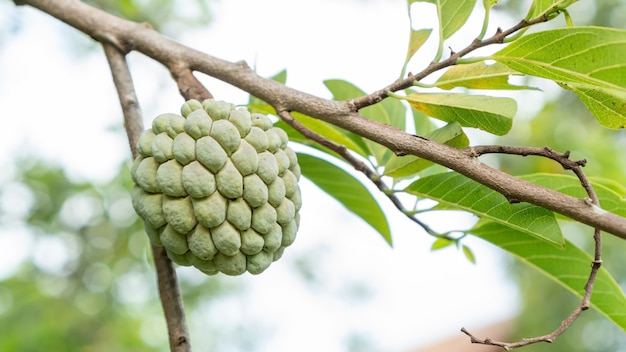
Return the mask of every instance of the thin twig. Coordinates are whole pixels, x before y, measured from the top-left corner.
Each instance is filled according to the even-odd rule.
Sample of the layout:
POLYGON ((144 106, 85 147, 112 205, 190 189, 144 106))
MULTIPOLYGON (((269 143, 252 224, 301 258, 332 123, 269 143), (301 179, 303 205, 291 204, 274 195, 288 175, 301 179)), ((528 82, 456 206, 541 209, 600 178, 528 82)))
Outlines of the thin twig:
MULTIPOLYGON (((191 351, 188 332, 185 320, 185 313, 175 271, 172 262, 167 256, 164 248, 152 245, 152 250, 156 268, 159 293, 167 325, 171 352, 187 352, 191 351)), ((104 42, 103 46, 110 68, 123 112, 124 118, 124 123, 127 133, 133 159, 138 156, 136 145, 143 130, 143 126, 140 108, 135 92, 130 72, 126 62, 124 53, 119 51, 117 46, 104 42)))
POLYGON ((410 213, 381 178, 379 174, 365 163, 350 153, 346 147, 340 144, 333 142, 309 129, 293 117, 289 111, 282 109, 276 109, 278 116, 284 121, 305 137, 316 142, 321 145, 335 152, 358 171, 364 174, 392 203, 398 210, 423 229, 424 231, 433 236, 447 238, 447 236, 439 234, 433 230, 430 226, 418 219, 415 215, 410 213))
MULTIPOLYGON (((498 346, 508 351, 517 348, 540 342, 546 342, 551 343, 569 328, 578 317, 586 310, 590 307, 590 300, 597 275, 602 263, 601 253, 602 249, 601 231, 595 227, 594 232, 594 259, 591 266, 591 271, 584 287, 584 292, 582 300, 579 304, 566 319, 562 321, 558 328, 546 335, 530 338, 526 338, 516 342, 507 342, 497 341, 490 338, 480 339, 473 335, 467 329, 463 328, 460 331, 469 336, 472 343, 487 345, 498 346)), ((476 146, 470 148, 473 155, 477 157, 482 155, 495 153, 513 155, 527 156, 531 155, 544 157, 556 161, 566 170, 571 170, 578 178, 582 186, 585 190, 588 196, 589 202, 594 206, 599 206, 599 199, 589 180, 581 169, 586 165, 586 160, 569 160, 570 152, 559 153, 547 147, 543 148, 490 145, 487 146, 476 146)))
POLYGON ((530 26, 540 23, 549 21, 545 14, 531 20, 522 20, 517 24, 506 30, 502 30, 499 28, 493 36, 484 40, 475 39, 473 42, 463 49, 457 52, 452 52, 450 56, 446 59, 441 61, 432 63, 419 73, 409 75, 408 77, 398 80, 384 88, 362 97, 350 100, 349 103, 357 111, 362 108, 372 105, 381 101, 386 98, 388 92, 396 92, 413 86, 414 82, 420 81, 429 75, 442 69, 456 64, 459 59, 476 50, 490 45, 503 43, 504 39, 510 35, 530 26))

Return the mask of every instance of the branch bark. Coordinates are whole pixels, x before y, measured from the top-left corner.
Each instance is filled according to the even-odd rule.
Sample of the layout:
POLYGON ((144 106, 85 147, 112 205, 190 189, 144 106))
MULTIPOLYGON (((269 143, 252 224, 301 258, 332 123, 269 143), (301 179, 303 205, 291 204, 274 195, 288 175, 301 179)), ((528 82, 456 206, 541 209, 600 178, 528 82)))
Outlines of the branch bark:
MULTIPOLYGON (((53 16, 102 42, 108 42, 141 52, 166 66, 173 73, 182 68, 202 72, 239 88, 285 111, 297 111, 353 132, 387 147, 397 154, 412 154, 447 167, 497 191, 509 199, 531 203, 556 212, 580 222, 626 239, 626 218, 605 211, 583 199, 578 199, 516 178, 480 162, 474 154, 471 148, 457 149, 406 133, 395 128, 365 118, 358 113, 358 109, 383 98, 380 92, 352 101, 332 101, 296 90, 257 75, 244 62, 234 63, 219 59, 180 44, 161 35, 147 26, 120 19, 75 0, 16 0, 16 4, 27 4, 53 16)), ((467 54, 470 50, 462 52, 467 54)))
MULTIPOLYGON (((160 299, 163 309, 168 331, 170 351, 175 352, 190 352, 191 348, 182 298, 178 284, 177 277, 174 267, 164 248, 151 245, 157 274, 157 281, 160 299)), ((139 154, 136 148, 137 142, 143 130, 143 126, 140 108, 135 92, 132 78, 125 59, 125 52, 120 50, 120 46, 105 42, 103 48, 109 64, 124 116, 124 123, 128 138, 132 157, 136 158, 139 154)))

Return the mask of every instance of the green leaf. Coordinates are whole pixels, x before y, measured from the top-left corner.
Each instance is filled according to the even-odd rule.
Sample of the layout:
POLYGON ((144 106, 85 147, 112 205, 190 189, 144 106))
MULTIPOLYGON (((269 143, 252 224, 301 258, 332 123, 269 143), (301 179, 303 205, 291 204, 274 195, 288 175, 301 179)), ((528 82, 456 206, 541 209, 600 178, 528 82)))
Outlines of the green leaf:
POLYGON ((441 249, 447 247, 456 243, 456 241, 450 240, 446 238, 442 237, 440 237, 435 240, 431 246, 431 251, 433 251, 441 249))
MULTIPOLYGON (((428 160, 411 155, 401 156, 392 155, 385 165, 384 175, 399 179, 412 176, 424 169, 435 164, 428 160)), ((424 138, 458 148, 466 148, 469 144, 469 140, 458 122, 455 121, 425 135, 424 138)))
POLYGON ((459 209, 469 211, 482 218, 490 219, 516 230, 521 231, 556 246, 563 246, 564 240, 554 214, 546 209, 526 203, 511 204, 500 194, 460 174, 453 172, 448 172, 421 178, 407 187, 404 191, 411 194, 432 199, 438 201, 443 209, 459 209))
POLYGON ((366 187, 353 176, 341 168, 325 160, 306 154, 298 153, 298 159, 303 175, 310 180, 325 192, 334 198, 349 210, 361 218, 381 234, 381 235, 391 246, 392 242, 388 221, 386 217, 378 203, 366 187))
POLYGON ((443 29, 443 38, 447 39, 459 30, 467 21, 476 3, 476 0, 437 0, 440 14, 441 22, 443 29))
POLYGON ((537 89, 529 86, 519 86, 509 84, 508 80, 510 75, 519 75, 521 74, 500 63, 488 65, 484 62, 477 62, 477 63, 457 65, 450 67, 439 79, 435 84, 436 87, 447 90, 457 87, 463 87, 473 89, 519 90, 524 89, 537 89))
POLYGON ((566 8, 578 0, 534 0, 525 19, 529 20, 545 14, 550 18, 555 17, 558 13, 558 11, 566 8))
POLYGON ((433 120, 415 108, 411 107, 411 113, 414 125, 415 131, 418 135, 424 135, 436 129, 437 127, 433 122, 433 120))
POLYGON ((415 30, 411 29, 408 48, 407 53, 400 77, 404 77, 405 71, 406 73, 406 68, 408 63, 414 55, 422 46, 426 42, 430 35, 433 29, 425 29, 415 30))
POLYGON ((424 2, 431 3, 436 5, 442 31, 443 38, 447 39, 460 29, 467 21, 476 3, 476 0, 409 0, 408 3, 409 7, 412 3, 419 2, 424 2))
POLYGON ((476 264, 476 261, 475 256, 471 248, 466 245, 462 245, 462 250, 465 256, 471 263, 476 264))
POLYGON ((419 49, 425 43, 429 37, 433 29, 427 28, 428 29, 411 30, 409 42, 409 46, 407 52, 405 63, 408 62, 419 49))
MULTIPOLYGON (((354 85, 344 80, 327 80, 323 82, 333 95, 333 99, 338 100, 348 100, 366 95, 366 93, 354 85)), ((375 158, 379 164, 384 164, 384 161, 392 154, 387 148, 369 140, 366 140, 355 134, 346 131, 346 134, 357 143, 363 143, 375 158)), ((385 107, 381 104, 375 104, 359 110, 360 114, 369 119, 388 125, 393 125, 392 121, 397 121, 391 118, 385 107)), ((406 118, 403 114, 402 119, 406 118)))
MULTIPOLYGON (((584 294, 583 289, 589 275, 591 264, 593 257, 567 240, 563 248, 557 248, 524 233, 491 221, 481 221, 469 232, 509 252, 522 261, 532 266, 579 297, 584 294)), ((592 306, 626 332, 626 297, 616 281, 603 266, 598 272, 591 300, 592 306)))
POLYGON ((512 119, 515 114, 517 109, 517 105, 515 100, 510 98, 448 93, 412 93, 405 97, 414 108, 430 116, 447 122, 458 121, 462 126, 473 127, 498 135, 504 135, 512 128, 512 119))
POLYGON ((626 121, 626 62, 620 53, 626 52, 626 30, 596 27, 573 27, 539 32, 522 37, 495 54, 492 58, 522 73, 554 80, 566 88, 576 92, 601 124, 610 128, 622 128, 626 121))
POLYGON ((626 89, 621 90, 606 88, 598 88, 594 86, 572 83, 560 83, 561 86, 576 93, 580 99, 586 106, 600 124, 608 128, 614 129, 618 129, 626 127, 626 89))
POLYGON ((617 53, 623 53, 626 49, 626 30, 600 27, 576 27, 550 30, 529 34, 512 43, 492 56, 493 59, 503 63, 515 70, 520 72, 561 82, 568 82, 586 84, 594 86, 618 89, 626 86, 626 61, 617 53))
MULTIPOLYGON (((528 175, 520 176, 520 178, 538 185, 555 190, 570 196, 583 199, 587 197, 586 193, 577 177, 565 175, 542 173, 528 175)), ((616 186, 612 180, 592 179, 592 185, 601 205, 602 209, 626 217, 626 199, 623 198, 623 193, 619 194, 620 186, 614 190, 616 186)), ((622 186, 622 191, 625 191, 622 186)))
MULTIPOLYGON (((598 177, 589 177, 595 188, 599 185, 605 187, 610 190, 614 192, 619 196, 626 197, 626 187, 622 184, 616 180, 598 177)), ((626 202, 626 198, 621 200, 626 202)), ((600 201, 602 205, 603 204, 601 199, 600 201)))

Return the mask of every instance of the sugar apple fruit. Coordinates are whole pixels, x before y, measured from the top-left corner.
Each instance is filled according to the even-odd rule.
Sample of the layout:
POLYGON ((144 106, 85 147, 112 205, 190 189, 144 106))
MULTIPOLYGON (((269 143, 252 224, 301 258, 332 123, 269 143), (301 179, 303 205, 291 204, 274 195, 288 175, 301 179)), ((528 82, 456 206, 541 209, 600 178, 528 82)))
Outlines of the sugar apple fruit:
POLYGON ((202 102, 190 100, 183 104, 180 115, 168 113, 157 116, 149 129, 142 134, 137 144, 139 155, 134 161, 131 172, 135 185, 132 191, 133 208, 144 220, 146 231, 152 244, 165 247, 169 257, 178 264, 186 266, 192 265, 208 275, 220 272, 230 275, 240 275, 247 271, 253 274, 260 274, 274 261, 280 258, 284 249, 293 243, 299 226, 299 211, 302 204, 299 186, 300 170, 295 152, 287 146, 288 138, 285 131, 274 126, 267 116, 250 112, 244 108, 235 108, 232 104, 209 99, 202 102))

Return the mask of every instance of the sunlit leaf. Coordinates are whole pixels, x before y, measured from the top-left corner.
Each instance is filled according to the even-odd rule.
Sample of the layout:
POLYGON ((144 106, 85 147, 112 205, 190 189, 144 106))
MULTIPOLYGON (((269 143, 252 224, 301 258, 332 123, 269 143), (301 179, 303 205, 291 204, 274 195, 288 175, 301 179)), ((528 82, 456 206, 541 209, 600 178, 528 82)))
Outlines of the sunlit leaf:
POLYGON ((411 29, 408 48, 407 53, 401 75, 404 76, 405 70, 406 70, 406 66, 411 59, 414 55, 422 46, 426 42, 430 35, 433 29, 423 29, 415 30, 411 29))
POLYGON ((524 19, 529 20, 545 14, 553 14, 548 17, 552 17, 557 14, 557 10, 564 9, 579 0, 533 0, 531 6, 527 15, 524 19))
MULTIPOLYGON (((567 240, 562 248, 558 248, 527 234, 495 222, 482 220, 469 232, 511 253, 523 262, 532 266, 579 297, 585 294, 583 290, 591 268, 592 257, 567 240)), ((599 271, 596 279, 591 301, 592 306, 626 332, 626 297, 620 286, 603 266, 599 271)))
POLYGON ((455 172, 448 172, 421 178, 409 185, 404 191, 411 194, 432 199, 438 201, 443 209, 459 209, 469 211, 482 218, 487 218, 519 231, 529 234, 541 240, 556 246, 562 246, 564 242, 563 236, 553 213, 543 208, 526 203, 511 204, 500 194, 481 184, 455 172))
POLYGON ((602 125, 612 128, 623 127, 626 117, 626 61, 618 53, 626 52, 626 30, 596 27, 576 27, 551 30, 531 34, 518 39, 491 57, 519 72, 553 80, 576 92, 602 125))
POLYGON ((435 240, 431 246, 431 251, 439 250, 440 249, 445 248, 456 243, 456 242, 443 237, 440 237, 435 240))
POLYGON ((626 30, 598 27, 575 27, 550 30, 529 34, 513 42, 500 51, 494 54, 491 58, 505 64, 515 70, 527 74, 545 78, 560 82, 577 83, 606 88, 621 89, 626 85, 626 62, 621 55, 615 55, 626 50, 626 30))
POLYGON ((329 195, 338 201, 349 210, 369 224, 373 228, 380 233, 383 238, 391 245, 392 241, 388 222, 386 217, 378 203, 366 187, 352 175, 341 168, 325 160, 306 154, 299 153, 298 160, 302 170, 302 174, 329 195))
POLYGON ((468 245, 463 245, 462 248, 462 250, 465 256, 471 263, 476 264, 476 259, 474 254, 470 247, 466 246, 468 245))
POLYGON ((600 124, 608 128, 614 129, 618 129, 626 127, 626 89, 598 88, 594 86, 574 83, 561 83, 561 86, 576 93, 580 99, 586 106, 600 124))
POLYGON ((405 98, 414 108, 430 116, 447 122, 458 121, 462 126, 478 128, 485 131, 498 135, 503 135, 507 133, 512 126, 512 119, 515 114, 517 109, 517 105, 515 100, 511 98, 449 93, 412 93, 405 98))
MULTIPOLYGON (((400 178, 409 177, 426 168, 434 165, 431 161, 411 155, 401 156, 392 155, 388 162, 385 165, 385 169, 384 174, 398 179, 400 178)), ((469 146, 469 140, 458 122, 452 122, 423 136, 431 140, 458 148, 463 148, 469 146)))
POLYGON ((463 87, 473 89, 486 89, 509 90, 532 89, 537 89, 527 86, 523 86, 513 85, 508 82, 511 75, 520 75, 519 73, 500 63, 488 65, 483 62, 469 64, 452 66, 441 76, 435 84, 439 88, 448 90, 457 87, 463 87))
POLYGON ((476 0, 409 0, 408 3, 409 7, 412 3, 419 2, 425 2, 435 4, 441 21, 440 25, 442 28, 443 39, 447 39, 460 29, 467 21, 476 3, 476 0))

